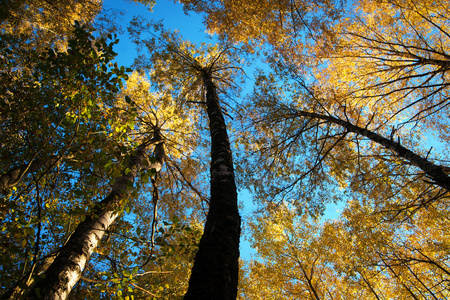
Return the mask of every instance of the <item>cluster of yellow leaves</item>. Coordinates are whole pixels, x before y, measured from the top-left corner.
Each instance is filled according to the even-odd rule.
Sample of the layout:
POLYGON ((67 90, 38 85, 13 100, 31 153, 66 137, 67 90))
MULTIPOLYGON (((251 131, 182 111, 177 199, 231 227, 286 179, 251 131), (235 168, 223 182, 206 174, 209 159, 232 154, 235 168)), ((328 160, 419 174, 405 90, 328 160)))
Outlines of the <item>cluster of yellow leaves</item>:
POLYGON ((382 298, 386 299, 431 297, 444 298, 450 296, 445 281, 449 271, 448 243, 443 241, 448 239, 447 207, 433 207, 428 211, 423 210, 406 223, 387 222, 382 220, 381 214, 375 213, 368 202, 361 206, 361 200, 349 201, 340 219, 322 222, 304 214, 300 216, 288 205, 273 206, 266 214, 251 223, 251 242, 258 252, 253 260, 245 264, 241 290, 241 299, 297 299, 301 298, 324 299, 363 299, 382 298))
MULTIPOLYGON (((207 195, 199 195, 200 191, 191 189, 205 183, 204 172, 207 164, 199 158, 199 145, 201 145, 199 114, 195 108, 190 109, 183 105, 173 93, 172 89, 167 86, 158 89, 153 87, 147 75, 134 71, 127 79, 126 86, 122 91, 113 110, 117 112, 112 126, 119 127, 127 124, 126 132, 129 142, 138 143, 153 136, 154 129, 159 129, 164 142, 166 161, 164 168, 158 177, 158 187, 161 199, 158 204, 159 213, 164 215, 170 219, 174 216, 180 216, 186 213, 186 220, 203 215, 202 203, 207 195)), ((147 218, 151 220, 153 216, 151 211, 144 212, 148 206, 148 195, 141 193, 142 202, 132 204, 136 207, 142 207, 141 214, 147 214, 147 218)), ((144 184, 141 188, 145 190, 152 190, 152 186, 144 184)))
POLYGON ((143 137, 152 132, 155 128, 159 128, 167 142, 166 147, 174 147, 170 154, 175 157, 187 156, 191 153, 195 145, 195 139, 197 138, 196 125, 198 118, 193 110, 185 110, 172 96, 169 90, 164 90, 152 92, 150 83, 146 76, 135 71, 129 77, 126 83, 126 87, 122 91, 122 97, 117 104, 124 112, 135 111, 134 128, 134 132, 130 132, 131 136, 143 137), (129 104, 125 100, 124 96, 128 96, 131 101, 129 104))
POLYGON ((446 87, 448 63, 450 20, 444 12, 449 12, 450 6, 446 1, 425 1, 397 0, 395 1, 358 1, 354 12, 333 27, 334 34, 332 42, 334 46, 332 51, 316 51, 326 67, 322 66, 314 71, 322 89, 330 89, 343 96, 339 98, 328 97, 329 101, 335 101, 334 108, 340 112, 345 105, 347 114, 365 125, 372 116, 376 115, 374 127, 393 120, 406 121, 412 119, 421 119, 431 112, 435 113, 449 95, 446 87))
POLYGON ((278 50, 283 51, 298 46, 297 42, 292 36, 301 38, 305 36, 303 29, 309 29, 308 37, 315 30, 319 31, 323 28, 323 24, 337 16, 342 6, 341 1, 325 0, 316 1, 302 0, 289 1, 285 0, 269 1, 271 0, 256 1, 225 0, 201 1, 182 0, 186 10, 191 10, 208 14, 205 21, 209 31, 227 37, 237 43, 242 42, 246 44, 247 50, 253 52, 256 48, 268 43, 278 50))
POLYGON ((102 0, 85 0, 81 1, 75 0, 56 1, 34 0, 19 0, 11 4, 9 2, 3 17, 10 19, 2 24, 2 29, 3 33, 29 37, 33 39, 33 45, 44 50, 51 45, 62 51, 67 50, 67 38, 70 34, 75 21, 90 23, 102 8, 102 0))

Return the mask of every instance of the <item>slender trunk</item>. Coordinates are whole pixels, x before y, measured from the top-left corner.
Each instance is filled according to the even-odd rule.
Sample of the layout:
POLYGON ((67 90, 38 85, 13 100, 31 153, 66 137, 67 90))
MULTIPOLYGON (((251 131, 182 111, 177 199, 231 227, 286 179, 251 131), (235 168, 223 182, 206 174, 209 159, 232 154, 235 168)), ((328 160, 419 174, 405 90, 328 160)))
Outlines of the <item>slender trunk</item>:
POLYGON ((165 155, 163 141, 157 132, 154 139, 149 142, 142 144, 137 150, 135 154, 130 157, 128 168, 130 171, 117 178, 110 194, 97 205, 93 210, 91 214, 87 215, 84 221, 80 223, 68 241, 60 250, 58 255, 53 263, 45 273, 45 279, 37 282, 27 299, 66 299, 71 290, 80 278, 82 272, 93 251, 109 227, 119 215, 119 208, 124 205, 127 200, 131 187, 139 171, 144 168, 153 168, 158 172, 163 165, 165 155), (156 162, 152 164, 148 163, 147 148, 157 143, 155 150, 156 162))
POLYGON ((30 270, 29 274, 22 277, 17 283, 17 284, 3 294, 0 298, 2 300, 9 300, 20 299, 30 288, 35 282, 35 277, 33 276, 39 275, 45 272, 54 261, 56 255, 52 255, 45 258, 41 264, 33 270, 30 270))
POLYGON ((7 188, 11 188, 18 184, 21 180, 26 174, 35 172, 43 168, 50 168, 53 166, 58 164, 63 157, 54 155, 44 160, 35 160, 30 163, 21 165, 12 169, 4 174, 0 175, 0 194, 4 193, 7 188))
POLYGON ((426 255, 419 249, 414 249, 417 251, 424 257, 426 258, 426 260, 424 259, 408 258, 418 262, 420 262, 429 264, 433 265, 442 271, 447 275, 450 275, 450 271, 448 269, 444 268, 444 266, 440 264, 426 255))
POLYGON ((206 300, 236 299, 237 297, 240 226, 240 219, 237 202, 237 196, 231 150, 224 119, 219 103, 219 99, 210 73, 206 70, 202 70, 203 81, 206 91, 206 99, 211 139, 211 197, 209 210, 204 230, 195 259, 189 283, 189 287, 184 299, 206 300))
POLYGON ((377 300, 381 300, 380 298, 374 289, 372 285, 369 281, 370 280, 366 279, 362 273, 362 272, 359 271, 355 269, 361 276, 361 277, 365 283, 369 288, 372 293, 373 293, 377 300))
POLYGON ((394 252, 393 254, 399 262, 400 261, 413 276, 427 291, 434 299, 438 300, 438 299, 434 293, 419 277, 416 272, 412 269, 410 264, 406 261, 402 259, 394 252))
POLYGON ((406 160, 411 164, 418 167, 438 185, 450 192, 450 177, 446 175, 441 166, 436 165, 426 159, 404 147, 398 142, 385 138, 365 128, 354 125, 349 122, 334 117, 303 111, 299 111, 295 114, 299 116, 324 120, 341 126, 345 128, 350 132, 356 133, 366 137, 375 142, 396 153, 400 157, 406 160))
POLYGON ((389 270, 397 280, 398 282, 402 284, 402 286, 406 289, 413 299, 418 300, 419 300, 418 298, 413 292, 404 282, 402 278, 396 273, 392 267, 392 266, 385 262, 381 256, 380 257, 385 265, 386 265, 389 270))
POLYGON ((316 300, 320 300, 320 298, 312 282, 313 273, 311 270, 311 276, 310 278, 303 267, 303 265, 299 262, 300 269, 301 269, 304 276, 307 282, 309 288, 308 292, 309 290, 310 295, 312 294, 316 300))

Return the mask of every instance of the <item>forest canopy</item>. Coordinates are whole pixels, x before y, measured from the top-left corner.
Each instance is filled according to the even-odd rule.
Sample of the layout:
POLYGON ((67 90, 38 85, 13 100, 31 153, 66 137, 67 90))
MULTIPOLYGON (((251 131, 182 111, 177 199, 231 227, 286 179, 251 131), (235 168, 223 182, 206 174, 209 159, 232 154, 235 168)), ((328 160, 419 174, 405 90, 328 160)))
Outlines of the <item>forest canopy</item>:
POLYGON ((450 299, 450 163, 448 149, 450 134, 450 5, 448 1, 380 0, 272 0, 252 1, 222 0, 181 0, 175 4, 189 14, 203 17, 205 35, 201 40, 187 40, 177 28, 172 28, 151 11, 163 1, 128 0, 113 10, 100 0, 19 0, 0 3, 0 299, 450 299), (125 39, 137 51, 132 65, 121 66, 119 49, 125 39), (330 203, 341 206, 340 216, 328 219, 324 213, 330 203), (138 5, 141 15, 125 18, 127 7, 138 5), (253 255, 242 254, 241 239, 250 241, 253 255))

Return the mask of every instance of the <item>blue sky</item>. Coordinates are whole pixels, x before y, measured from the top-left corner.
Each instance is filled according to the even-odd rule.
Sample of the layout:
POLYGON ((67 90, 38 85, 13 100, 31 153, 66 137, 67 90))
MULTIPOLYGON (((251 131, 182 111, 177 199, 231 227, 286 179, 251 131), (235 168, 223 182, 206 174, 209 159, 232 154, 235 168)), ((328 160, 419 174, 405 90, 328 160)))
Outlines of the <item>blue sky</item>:
MULTIPOLYGON (((140 15, 149 19, 162 20, 166 29, 176 29, 180 31, 184 39, 194 42, 210 42, 205 31, 205 27, 202 23, 202 18, 199 14, 191 13, 189 15, 183 14, 182 5, 173 1, 158 0, 156 4, 153 8, 153 12, 150 12, 144 5, 124 0, 108 0, 104 2, 104 9, 120 9, 126 12, 123 18, 124 22, 124 30, 133 16, 140 15)), ((126 34, 119 35, 120 43, 114 48, 118 55, 116 59, 118 63, 127 66, 131 65, 136 56, 135 45, 130 43, 126 34)))

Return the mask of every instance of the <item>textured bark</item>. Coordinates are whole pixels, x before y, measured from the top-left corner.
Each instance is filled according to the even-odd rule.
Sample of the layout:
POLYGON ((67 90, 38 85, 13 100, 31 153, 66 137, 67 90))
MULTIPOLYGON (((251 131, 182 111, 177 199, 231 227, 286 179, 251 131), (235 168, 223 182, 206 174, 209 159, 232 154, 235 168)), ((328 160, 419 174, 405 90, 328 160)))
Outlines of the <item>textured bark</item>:
POLYGON ((312 281, 313 277, 313 273, 314 264, 312 267, 311 272, 309 277, 307 273, 300 262, 300 267, 304 277, 305 277, 306 280, 309 287, 309 294, 312 295, 310 294, 314 295, 315 300, 320 300, 320 298, 314 285, 312 281))
POLYGON ((369 289, 376 298, 377 300, 381 300, 381 299, 376 292, 373 287, 371 283, 364 277, 362 273, 358 271, 358 272, 361 276, 361 277, 366 284, 369 288, 369 289))
POLYGON ((349 122, 333 117, 304 111, 300 111, 295 114, 299 116, 324 120, 341 126, 345 128, 350 132, 356 133, 366 137, 375 142, 396 153, 400 157, 408 161, 410 164, 418 167, 430 178, 438 185, 450 192, 450 177, 444 172, 442 167, 435 164, 406 148, 399 143, 381 136, 365 128, 354 125, 349 122))
POLYGON ((240 228, 240 218, 238 210, 237 195, 231 150, 224 119, 219 103, 219 99, 216 92, 216 88, 207 70, 202 70, 203 80, 206 91, 207 109, 211 138, 211 193, 210 206, 204 230, 194 262, 187 292, 184 299, 208 300, 237 299, 239 246, 240 228))
POLYGON ((61 248, 58 255, 53 263, 45 273, 45 279, 37 282, 27 299, 66 299, 71 290, 80 278, 82 272, 93 251, 109 227, 119 215, 119 207, 125 204, 133 183, 139 171, 144 168, 154 168, 157 172, 161 169, 165 159, 164 146, 159 133, 156 133, 154 139, 147 143, 142 144, 137 150, 135 154, 131 156, 128 167, 131 171, 127 174, 125 173, 115 180, 111 193, 97 205, 90 214, 86 216, 85 220, 79 224, 67 243, 61 248), (155 148, 156 163, 148 164, 147 147, 158 143, 155 148))
POLYGON ((29 164, 23 164, 19 166, 12 169, 4 174, 0 176, 0 194, 4 193, 7 188, 15 187, 20 181, 26 174, 35 172, 43 168, 49 168, 59 163, 59 162, 63 157, 54 155, 50 157, 45 160, 35 160, 29 164))

